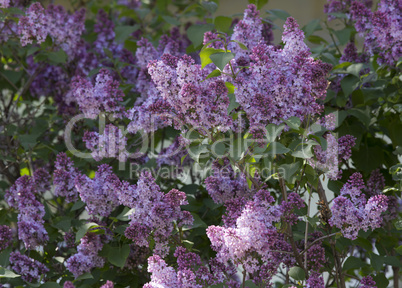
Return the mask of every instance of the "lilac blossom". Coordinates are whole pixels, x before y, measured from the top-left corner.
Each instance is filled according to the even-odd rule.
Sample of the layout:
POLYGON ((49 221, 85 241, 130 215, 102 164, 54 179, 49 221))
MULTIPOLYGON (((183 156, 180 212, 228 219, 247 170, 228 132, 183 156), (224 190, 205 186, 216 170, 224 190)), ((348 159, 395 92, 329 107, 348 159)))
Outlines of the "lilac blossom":
POLYGON ((373 1, 371 0, 327 0, 328 3, 324 5, 324 13, 328 14, 328 20, 333 20, 337 18, 336 13, 344 13, 346 14, 349 19, 350 17, 350 13, 351 5, 355 2, 357 2, 364 7, 368 9, 372 8, 373 1), (335 13, 332 16, 331 13, 335 13))
POLYGON ((248 184, 246 178, 243 174, 239 173, 235 173, 231 166, 228 158, 224 158, 219 160, 215 160, 212 165, 212 175, 205 179, 206 189, 211 197, 215 203, 223 204, 229 200, 240 197, 244 197, 245 199, 249 199, 253 196, 253 192, 248 188, 248 184))
POLYGON ((108 280, 107 280, 105 284, 100 287, 101 288, 114 288, 114 285, 112 281, 108 280))
POLYGON ((102 257, 98 256, 98 252, 102 249, 105 242, 106 242, 105 235, 98 235, 94 233, 88 232, 81 240, 81 241, 77 248, 77 253, 72 256, 66 260, 65 264, 67 269, 73 274, 75 278, 85 273, 90 272, 94 267, 102 268, 105 262, 102 257))
POLYGON ((316 272, 312 272, 308 279, 307 278, 306 284, 306 288, 325 288, 324 280, 322 276, 318 273, 316 272))
POLYGON ((365 38, 365 42, 364 43, 370 56, 377 52, 379 56, 377 60, 378 64, 384 64, 393 67, 402 55, 402 34, 400 29, 402 21, 402 7, 398 1, 385 0, 381 0, 376 11, 373 12, 362 4, 356 1, 351 5, 351 18, 355 23, 355 27, 360 36, 365 38))
POLYGON ((0 8, 8 8, 10 5, 10 0, 0 0, 0 8))
POLYGON ((66 281, 63 285, 63 288, 75 288, 74 284, 70 281, 66 281))
POLYGON ((285 256, 273 251, 282 246, 280 249, 284 251, 291 249, 277 230, 273 223, 280 221, 282 214, 280 207, 271 205, 274 201, 273 197, 265 190, 260 190, 254 197, 252 201, 248 201, 240 216, 236 222, 236 227, 229 227, 209 226, 207 229, 207 235, 211 242, 212 247, 217 253, 217 258, 220 262, 225 263, 229 261, 233 262, 236 266, 241 265, 249 273, 254 274, 254 277, 260 281, 269 282, 273 275, 275 275, 280 263, 284 261, 285 256))
POLYGON ((213 78, 205 79, 208 74, 207 69, 202 69, 200 65, 195 64, 194 60, 188 56, 183 56, 180 59, 174 56, 167 56, 166 53, 162 60, 150 62, 148 71, 162 96, 173 108, 173 115, 180 121, 175 125, 177 129, 185 130, 182 123, 197 128, 202 134, 206 130, 210 130, 215 129, 219 131, 226 131, 230 128, 232 120, 227 114, 227 109, 229 104, 228 91, 223 81, 213 78), (198 126, 203 123, 202 127, 198 126))
POLYGON ((6 225, 1 225, 0 228, 0 251, 2 251, 8 248, 12 243, 13 235, 12 236, 12 231, 10 227, 6 225))
POLYGON ((18 32, 21 36, 21 45, 24 46, 31 43, 35 40, 40 44, 40 43, 44 42, 48 34, 47 21, 44 9, 39 2, 36 2, 31 5, 27 11, 26 16, 22 16, 19 20, 18 27, 18 32))
POLYGON ((54 183, 54 191, 55 195, 61 197, 65 197, 67 202, 75 202, 78 198, 78 191, 75 185, 75 179, 79 174, 78 170, 74 166, 74 164, 70 158, 63 152, 62 152, 57 155, 55 166, 56 169, 53 174, 54 176, 53 185, 54 183))
POLYGON ((360 282, 360 284, 359 288, 377 288, 376 283, 371 276, 365 276, 365 278, 364 276, 360 282))
POLYGON ((45 214, 45 210, 43 205, 39 200, 40 192, 33 178, 26 175, 19 178, 15 182, 6 193, 5 198, 9 206, 18 210, 18 238, 23 241, 26 249, 33 249, 47 242, 49 238, 47 232, 44 227, 44 222, 43 218, 45 214))
POLYGON ((118 199, 115 190, 115 186, 120 184, 120 179, 113 173, 112 168, 106 164, 104 164, 99 166, 94 178, 95 179, 91 179, 85 175, 76 176, 75 183, 76 188, 80 195, 81 200, 86 203, 86 209, 90 215, 100 215, 106 217, 118 206, 118 199))
POLYGON ((123 101, 124 93, 119 88, 119 83, 115 80, 114 80, 110 71, 106 69, 101 69, 96 77, 95 86, 88 80, 79 76, 74 79, 72 85, 72 93, 78 104, 80 109, 87 118, 95 119, 101 112, 107 112, 111 113, 116 117, 121 117, 124 110, 123 106, 121 106, 119 102, 123 101))
POLYGON ((18 252, 11 252, 9 260, 11 267, 16 273, 20 274, 22 279, 29 282, 39 281, 40 277, 46 273, 50 270, 43 264, 38 261, 31 258, 25 255, 24 255, 17 251, 18 252))
POLYGON ((342 187, 340 196, 336 197, 333 201, 332 212, 332 216, 329 220, 329 224, 340 229, 344 237, 355 240, 360 229, 367 231, 369 228, 374 229, 381 227, 383 220, 383 213, 388 209, 388 198, 384 195, 378 195, 370 197, 367 202, 365 195, 361 192, 365 187, 360 173, 354 173, 347 183, 342 187))
POLYGON ((320 145, 317 145, 313 148, 316 159, 308 159, 310 165, 315 168, 324 171, 329 178, 333 180, 339 179, 341 176, 342 170, 339 169, 342 160, 346 161, 350 158, 352 153, 351 150, 355 143, 356 138, 350 135, 346 135, 336 139, 334 135, 328 132, 324 137, 327 142, 327 149, 324 151, 320 145))
POLYGON ((118 198, 120 203, 134 209, 129 216, 130 221, 130 225, 125 232, 126 237, 133 240, 137 245, 147 247, 149 246, 148 237, 152 233, 155 244, 154 252, 162 256, 168 255, 168 239, 172 232, 174 227, 172 222, 175 220, 178 226, 188 225, 192 224, 193 219, 190 213, 186 211, 181 211, 180 206, 187 204, 185 193, 174 189, 166 194, 162 193, 151 174, 146 170, 141 175, 136 185, 130 185, 125 181, 117 189, 118 198))
POLYGON ((91 155, 96 161, 100 161, 104 158, 117 158, 121 162, 126 162, 129 155, 128 151, 126 150, 127 142, 127 138, 123 135, 123 131, 117 127, 111 124, 106 125, 102 134, 95 132, 90 132, 86 131, 83 138, 87 148, 92 151, 91 155))
POLYGON ((257 45, 248 48, 253 52, 250 56, 251 61, 250 68, 238 75, 235 85, 238 89, 235 92, 236 99, 246 113, 251 126, 264 126, 270 123, 279 124, 285 119, 295 116, 302 120, 308 115, 314 116, 321 113, 323 106, 315 100, 323 100, 326 95, 327 82, 326 76, 331 67, 327 64, 312 58, 309 49, 304 42, 304 35, 293 18, 289 17, 286 22, 282 39, 285 44, 283 49, 268 45, 260 40, 257 45))

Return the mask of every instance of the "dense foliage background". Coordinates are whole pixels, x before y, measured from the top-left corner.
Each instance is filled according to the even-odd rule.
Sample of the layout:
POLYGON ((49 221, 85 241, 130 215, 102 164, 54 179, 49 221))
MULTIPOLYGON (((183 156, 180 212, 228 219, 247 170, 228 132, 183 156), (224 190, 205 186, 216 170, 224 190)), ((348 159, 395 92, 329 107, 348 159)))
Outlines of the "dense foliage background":
POLYGON ((329 1, 325 8, 327 21, 313 20, 302 28, 286 11, 265 9, 266 0, 251 1, 244 14, 231 17, 216 15, 218 1, 162 0, 72 1, 69 10, 52 4, 21 0, 0 0, 0 114, 0 286, 9 287, 363 287, 399 287, 402 254, 401 215, 402 163, 401 73, 402 7, 399 0, 366 1, 329 1), (273 39, 273 29, 283 30, 282 39, 273 39), (319 37, 316 31, 324 31, 328 37, 319 37))

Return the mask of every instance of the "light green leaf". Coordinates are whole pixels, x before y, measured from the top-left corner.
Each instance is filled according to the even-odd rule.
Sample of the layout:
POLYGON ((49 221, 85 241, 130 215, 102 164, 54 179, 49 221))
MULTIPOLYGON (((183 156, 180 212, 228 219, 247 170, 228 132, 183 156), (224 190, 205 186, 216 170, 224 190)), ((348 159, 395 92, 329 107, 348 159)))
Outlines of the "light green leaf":
POLYGON ((207 76, 205 80, 210 78, 217 77, 218 77, 222 74, 220 70, 216 69, 214 70, 207 76))
POLYGON ((76 234, 76 242, 80 241, 82 237, 84 237, 88 230, 92 228, 99 227, 100 227, 99 224, 98 224, 94 222, 88 222, 90 223, 86 223, 80 227, 76 234))
POLYGON ((17 274, 10 270, 6 269, 2 267, 0 267, 0 278, 16 278, 21 276, 17 274))
POLYGON ((212 14, 215 13, 218 8, 218 6, 215 2, 211 1, 202 1, 201 3, 202 7, 208 11, 212 14))
POLYGON ((274 154, 282 154, 286 153, 290 151, 290 149, 289 149, 282 144, 278 142, 272 142, 274 143, 270 143, 268 147, 267 153, 274 154))
POLYGON ((283 121, 289 126, 289 128, 296 130, 298 130, 301 124, 301 120, 297 117, 293 116, 294 117, 291 117, 283 121))
POLYGON ((211 63, 213 63, 210 57, 213 53, 214 54, 221 52, 224 52, 224 50, 220 49, 210 48, 206 48, 202 50, 201 50, 200 54, 201 64, 202 68, 203 68, 207 65, 211 63))
POLYGON ((235 55, 234 53, 230 52, 221 52, 214 54, 210 55, 210 58, 215 65, 222 71, 225 67, 230 61, 230 60, 234 59, 235 55))
POLYGON ((319 19, 315 19, 311 21, 301 29, 305 32, 305 37, 307 37, 313 34, 315 31, 322 30, 322 28, 320 24, 320 20, 319 19))
POLYGON ((278 125, 272 124, 268 124, 266 127, 268 135, 267 137, 268 142, 274 142, 276 139, 280 134, 285 127, 285 125, 283 124, 278 125))
POLYGON ((283 10, 279 9, 273 9, 266 11, 273 16, 271 17, 275 19, 280 19, 285 20, 292 15, 289 14, 289 13, 283 10))

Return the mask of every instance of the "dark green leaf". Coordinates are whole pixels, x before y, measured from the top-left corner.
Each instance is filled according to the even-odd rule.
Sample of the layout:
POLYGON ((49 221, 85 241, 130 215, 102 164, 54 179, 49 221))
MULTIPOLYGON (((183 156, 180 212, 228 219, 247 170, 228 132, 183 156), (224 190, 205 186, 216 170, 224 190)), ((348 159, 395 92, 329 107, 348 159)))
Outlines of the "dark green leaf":
POLYGON ((278 171, 283 178, 288 182, 292 181, 291 180, 291 177, 298 171, 301 166, 301 164, 300 162, 297 162, 289 164, 284 164, 279 167, 278 171))
POLYGON ((197 47, 203 43, 204 35, 205 32, 210 31, 214 28, 214 25, 210 24, 196 24, 194 25, 193 25, 187 29, 187 35, 190 41, 193 43, 194 47, 197 47))
POLYGON ((356 269, 361 268, 368 265, 360 259, 356 257, 352 256, 348 257, 348 258, 343 265, 342 270, 346 271, 352 269, 356 269))
POLYGON ((374 253, 373 252, 370 256, 371 261, 370 263, 374 270, 379 271, 382 269, 384 262, 384 257, 376 254, 374 253))
POLYGON ((56 64, 62 64, 66 63, 67 59, 67 55, 64 51, 60 49, 61 50, 59 50, 55 52, 49 52, 48 55, 48 59, 52 62, 56 64))
POLYGON ((211 1, 202 1, 201 3, 202 7, 203 7, 212 14, 215 13, 218 8, 218 6, 215 2, 211 1))
POLYGON ((336 36, 338 39, 340 44, 343 45, 344 45, 349 42, 351 34, 353 30, 352 28, 348 27, 345 28, 341 30, 333 30, 333 32, 336 36))
POLYGON ((235 109, 240 106, 240 104, 236 102, 236 99, 235 94, 230 94, 228 95, 230 103, 229 104, 228 109, 228 113, 229 113, 234 109, 235 109))
POLYGON ((348 75, 342 79, 341 82, 342 91, 346 97, 350 95, 358 86, 360 81, 359 78, 356 77, 352 75, 348 75))
POLYGON ((81 275, 74 280, 78 281, 88 279, 92 279, 94 278, 92 274, 88 272, 89 273, 85 273, 81 275))
POLYGON ((43 288, 59 288, 61 287, 58 283, 54 282, 47 282, 45 283, 39 287, 43 288))
POLYGON ((71 211, 75 211, 80 209, 85 206, 85 203, 83 201, 79 200, 76 202, 75 202, 71 209, 71 211))
POLYGON ((287 12, 283 10, 279 9, 270 9, 272 10, 268 10, 267 12, 272 15, 274 19, 278 18, 279 19, 286 20, 289 16, 290 18, 290 14, 287 12))
POLYGON ((291 277, 296 280, 301 280, 299 281, 305 280, 305 272, 302 268, 295 266, 291 268, 290 268, 288 273, 290 277, 291 277))
POLYGON ((88 222, 90 223, 86 223, 80 227, 76 234, 76 242, 80 241, 81 238, 84 237, 88 230, 92 228, 99 227, 99 224, 98 224, 94 222, 88 222))
POLYGON ((301 122, 299 118, 293 116, 283 121, 289 126, 289 128, 296 130, 298 130, 301 124, 301 122))
POLYGON ((228 32, 232 23, 232 18, 224 16, 219 16, 215 18, 214 23, 217 30, 224 33, 228 32))
POLYGON ((313 34, 315 31, 322 30, 319 19, 315 19, 311 21, 301 29, 305 32, 305 37, 307 37, 313 34))
POLYGON ((135 26, 127 26, 129 25, 119 26, 115 27, 115 38, 116 42, 121 43, 122 43, 129 38, 131 34, 138 30, 140 27, 140 25, 138 24, 133 25, 135 26))
POLYGON ((384 273, 380 273, 373 277, 373 280, 376 282, 377 288, 387 288, 389 284, 389 282, 384 273))
POLYGON ((231 40, 230 42, 234 42, 237 43, 242 50, 248 50, 248 48, 244 45, 246 44, 244 44, 239 41, 235 40, 231 40))
POLYGON ((289 149, 282 144, 278 142, 273 142, 269 144, 268 148, 267 153, 274 154, 282 154, 286 153, 290 151, 290 149, 289 149))
POLYGON ((168 23, 174 26, 180 26, 181 22, 175 18, 167 15, 161 17, 168 23))
POLYGON ((110 263, 118 267, 123 268, 125 264, 127 258, 130 252, 130 246, 127 244, 124 245, 120 247, 109 247, 108 255, 107 258, 110 263))

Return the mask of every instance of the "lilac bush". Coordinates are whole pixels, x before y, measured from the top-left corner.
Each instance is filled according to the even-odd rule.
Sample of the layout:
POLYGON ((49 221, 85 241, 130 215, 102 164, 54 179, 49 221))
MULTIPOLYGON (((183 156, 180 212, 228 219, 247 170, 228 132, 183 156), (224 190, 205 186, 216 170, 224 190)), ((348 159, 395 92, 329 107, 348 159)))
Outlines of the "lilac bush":
POLYGON ((253 1, 239 18, 215 15, 217 4, 211 1, 115 1, 111 3, 72 1, 70 10, 53 4, 14 0, 0 2, 1 61, 0 134, 0 287, 170 287, 174 288, 231 287, 312 287, 398 287, 401 264, 401 137, 400 2, 392 0, 381 0, 374 8, 372 1, 329 1, 324 9, 328 21, 314 21, 302 27, 284 11, 262 9, 266 1, 253 1), (277 18, 284 20, 281 40, 273 37, 277 18), (314 33, 324 27, 329 32, 328 40, 314 33), (327 24, 337 20, 343 28, 336 30, 327 24))

